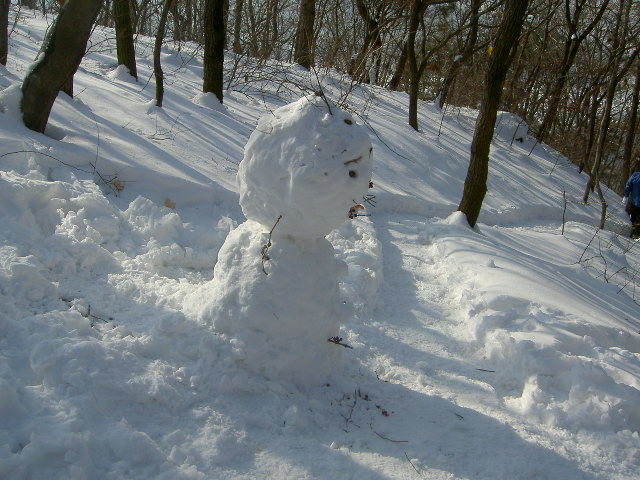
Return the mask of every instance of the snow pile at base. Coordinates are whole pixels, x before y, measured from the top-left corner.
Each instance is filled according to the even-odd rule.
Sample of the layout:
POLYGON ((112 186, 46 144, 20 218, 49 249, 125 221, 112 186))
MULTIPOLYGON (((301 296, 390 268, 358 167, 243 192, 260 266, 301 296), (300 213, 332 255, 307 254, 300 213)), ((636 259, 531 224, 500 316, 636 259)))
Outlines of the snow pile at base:
POLYGON ((213 280, 185 300, 185 309, 195 310, 203 321, 212 324, 216 331, 225 334, 232 344, 237 361, 267 376, 307 385, 320 384, 336 369, 340 351, 339 327, 353 316, 352 305, 340 296, 339 279, 348 273, 347 264, 336 258, 334 248, 325 236, 349 219, 350 210, 367 191, 372 176, 371 144, 366 131, 354 123, 350 116, 318 96, 309 95, 262 118, 249 140, 238 174, 241 207, 248 219, 228 236, 219 253, 213 280), (198 311, 200 302, 205 305, 198 311))

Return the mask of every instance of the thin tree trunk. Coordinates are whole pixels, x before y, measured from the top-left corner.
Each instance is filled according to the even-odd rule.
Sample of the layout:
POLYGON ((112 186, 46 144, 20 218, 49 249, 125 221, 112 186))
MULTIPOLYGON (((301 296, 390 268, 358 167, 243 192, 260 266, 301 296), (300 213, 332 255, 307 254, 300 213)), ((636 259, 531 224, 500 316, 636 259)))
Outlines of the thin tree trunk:
POLYGON ((24 123, 28 128, 40 132, 44 132, 50 113, 58 93, 63 86, 75 73, 84 55, 88 39, 102 4, 102 0, 68 0, 62 8, 56 20, 50 39, 43 54, 32 69, 23 82, 22 91, 23 95, 21 105, 24 123))
POLYGON ((0 0, 0 64, 5 65, 7 64, 8 56, 8 17, 10 4, 10 0, 0 0))
POLYGON ((207 93, 210 92, 214 93, 220 102, 223 103, 223 74, 225 33, 224 10, 224 0, 206 0, 205 7, 204 22, 205 26, 204 66, 203 92, 207 93))
POLYGON ((415 42, 418 29, 425 10, 428 4, 428 0, 413 0, 410 11, 408 37, 407 42, 407 62, 409 66, 409 125, 418 132, 417 108, 421 73, 418 64, 415 42))
POLYGON ((244 0, 236 0, 234 12, 234 22, 233 43, 232 48, 234 53, 238 55, 242 54, 242 49, 240 41, 242 21, 242 12, 243 8, 244 0))
POLYGON ((398 90, 401 81, 405 71, 407 60, 407 42, 405 41, 402 48, 401 53, 399 58, 393 75, 388 85, 388 90, 398 90))
POLYGON ((161 50, 165 35, 166 24, 171 5, 173 0, 165 0, 163 6, 156 33, 153 55, 154 63, 154 72, 156 84, 155 90, 156 106, 162 107, 164 92, 164 87, 163 83, 164 77, 161 62, 161 50))
POLYGON ((579 173, 586 170, 591 170, 590 160, 596 135, 597 113, 601 100, 599 97, 598 93, 598 88, 594 86, 594 91, 591 98, 588 126, 588 132, 583 157, 579 166, 579 173))
POLYGON ((475 129, 474 136, 471 147, 470 164, 464 186, 463 195, 458 209, 464 213, 470 226, 474 227, 477 221, 487 189, 487 182, 490 145, 493 135, 504 82, 512 59, 511 51, 519 36, 529 0, 509 0, 506 5, 504 16, 496 37, 486 76, 485 89, 475 129))

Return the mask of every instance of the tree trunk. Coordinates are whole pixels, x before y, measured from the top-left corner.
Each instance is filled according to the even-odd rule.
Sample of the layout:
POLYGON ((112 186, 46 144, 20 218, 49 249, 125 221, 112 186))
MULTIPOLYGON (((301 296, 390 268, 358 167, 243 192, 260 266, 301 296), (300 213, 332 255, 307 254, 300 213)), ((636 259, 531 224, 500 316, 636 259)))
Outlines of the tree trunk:
POLYGON ((6 67, 8 56, 8 17, 10 4, 10 0, 0 0, 0 64, 5 65, 6 67))
POLYGON ((204 68, 203 93, 213 92, 221 103, 223 102, 223 75, 224 53, 225 33, 224 10, 224 0, 206 0, 205 6, 204 21, 205 26, 204 31, 205 42, 204 51, 204 68))
POLYGON ((171 5, 173 0, 165 0, 163 6, 156 33, 153 56, 154 62, 154 72, 156 83, 155 91, 156 101, 156 106, 162 107, 164 92, 164 87, 163 82, 164 78, 161 63, 161 50, 165 34, 166 24, 171 5))
POLYGON ((244 1, 242 0, 236 0, 234 12, 234 20, 233 45, 232 44, 233 53, 238 55, 242 54, 242 49, 240 41, 241 34, 242 18, 242 13, 244 1))
POLYGON ((407 42, 404 42, 401 53, 399 58, 393 75, 388 85, 388 89, 393 91, 398 90, 401 81, 405 71, 407 60, 407 42))
POLYGON ((464 213, 470 226, 475 227, 487 189, 488 168, 490 145, 493 135, 504 82, 512 56, 510 55, 513 45, 517 43, 529 0, 509 0, 506 5, 504 16, 497 33, 485 80, 485 89, 475 129, 474 136, 471 146, 470 165, 464 185, 463 195, 458 209, 464 213))
POLYGON ((409 66, 409 125, 417 131, 418 131, 417 109, 420 79, 421 75, 417 60, 415 42, 418 29, 423 15, 427 5, 427 1, 421 0, 413 0, 411 7, 409 21, 409 27, 407 43, 407 62, 409 66))
POLYGON ((314 26, 315 18, 315 0, 300 0, 300 4, 299 19, 296 32, 294 55, 294 61, 306 69, 310 69, 314 65, 313 52, 314 26))
POLYGON ((137 80, 137 73, 134 44, 132 22, 129 0, 113 0, 113 12, 115 20, 116 41, 117 53, 117 58, 118 64, 122 64, 128 69, 130 74, 137 80))
POLYGON ((603 160, 604 152, 608 130, 611 119, 611 114, 615 92, 617 85, 615 81, 615 72, 613 72, 607 90, 598 136, 594 161, 591 169, 583 197, 583 203, 587 204, 590 192, 593 191, 594 187, 599 181, 598 177, 601 164, 603 160))
POLYGON ((23 82, 22 89, 23 98, 21 104, 24 122, 27 127, 38 132, 44 132, 53 105, 58 93, 62 87, 74 74, 83 58, 92 27, 100 10, 103 0, 67 0, 56 20, 50 39, 43 54, 32 69, 23 82))
POLYGON ((594 85, 590 101, 590 109, 588 119, 588 125, 586 135, 586 140, 583 155, 579 165, 579 173, 586 170, 590 170, 590 162, 591 154, 595 137, 597 118, 597 113, 600 103, 598 85, 594 85))

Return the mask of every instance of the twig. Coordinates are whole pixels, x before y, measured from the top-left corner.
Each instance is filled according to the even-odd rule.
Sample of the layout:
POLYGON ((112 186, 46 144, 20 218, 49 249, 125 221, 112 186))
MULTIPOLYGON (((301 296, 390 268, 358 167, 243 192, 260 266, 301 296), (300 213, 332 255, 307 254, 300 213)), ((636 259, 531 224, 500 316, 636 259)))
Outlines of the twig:
POLYGON ((91 174, 92 172, 85 170, 73 165, 66 163, 51 155, 46 153, 33 150, 20 150, 18 151, 14 151, 10 152, 0 155, 0 158, 10 155, 14 154, 23 153, 32 153, 41 155, 55 160, 61 164, 68 167, 75 169, 84 173, 91 174))
POLYGON ((565 225, 566 212, 567 206, 567 201, 566 192, 563 188, 563 207, 562 222, 562 226, 561 235, 564 235, 565 225))
POLYGON ((410 441, 406 440, 394 440, 384 436, 374 430, 373 432, 379 437, 385 440, 395 443, 407 443, 410 441))
POLYGON ((421 473, 416 467, 411 460, 405 450, 404 454, 408 461, 417 473, 420 475, 421 473))
POLYGON ((262 269, 265 275, 269 275, 265 268, 265 261, 267 261, 271 258, 267 255, 268 250, 272 245, 271 241, 272 237, 272 233, 282 217, 280 214, 270 232, 267 244, 264 244, 261 250, 262 264, 262 269))
MULTIPOLYGON (((349 423, 352 423, 357 427, 360 428, 358 425, 354 424, 351 419, 356 405, 357 403, 357 392, 354 392, 354 401, 352 405, 351 406, 348 417, 344 415, 341 414, 341 415, 345 421, 345 432, 349 432, 346 429, 349 423)), ((348 398, 346 394, 344 395, 343 396, 343 400, 346 396, 348 398)))

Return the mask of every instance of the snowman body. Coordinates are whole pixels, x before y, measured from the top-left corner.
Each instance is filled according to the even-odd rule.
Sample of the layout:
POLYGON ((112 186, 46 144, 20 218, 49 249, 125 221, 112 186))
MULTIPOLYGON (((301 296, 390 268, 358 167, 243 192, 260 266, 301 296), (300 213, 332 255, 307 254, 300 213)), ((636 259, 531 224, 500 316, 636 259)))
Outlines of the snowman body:
POLYGON ((238 174, 240 203, 247 220, 228 235, 220 251, 202 317, 213 324, 214 329, 232 340, 238 361, 267 376, 291 380, 299 384, 318 384, 326 380, 338 360, 341 348, 328 340, 338 336, 340 326, 353 315, 350 306, 340 295, 339 278, 347 272, 346 264, 336 258, 333 247, 325 236, 349 218, 349 213, 367 191, 372 176, 371 145, 367 132, 349 115, 317 96, 309 96, 277 110, 261 119, 247 144, 238 174))

